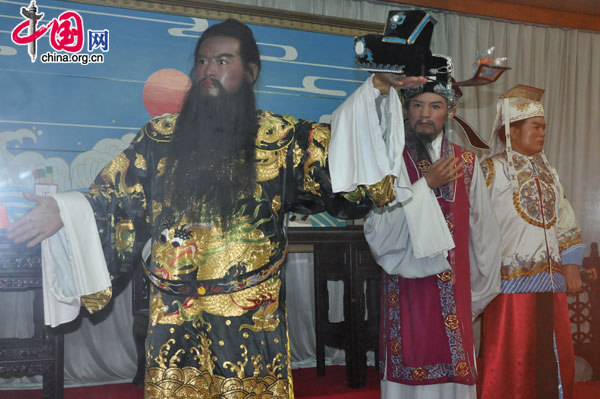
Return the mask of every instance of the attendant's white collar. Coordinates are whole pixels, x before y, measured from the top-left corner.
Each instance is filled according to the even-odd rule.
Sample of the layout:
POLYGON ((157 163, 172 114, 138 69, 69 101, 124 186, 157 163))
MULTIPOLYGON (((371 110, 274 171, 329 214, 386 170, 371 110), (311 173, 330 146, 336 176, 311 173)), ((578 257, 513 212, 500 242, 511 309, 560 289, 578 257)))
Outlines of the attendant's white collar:
POLYGON ((430 144, 426 146, 428 152, 432 162, 436 162, 441 156, 441 149, 443 136, 443 132, 437 136, 430 144))

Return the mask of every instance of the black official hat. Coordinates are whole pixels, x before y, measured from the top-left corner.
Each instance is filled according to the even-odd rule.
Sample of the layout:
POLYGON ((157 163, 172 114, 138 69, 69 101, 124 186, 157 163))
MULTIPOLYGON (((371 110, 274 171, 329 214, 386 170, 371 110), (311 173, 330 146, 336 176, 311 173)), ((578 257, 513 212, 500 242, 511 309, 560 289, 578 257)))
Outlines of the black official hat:
POLYGON ((438 22, 428 13, 420 10, 401 11, 392 9, 388 15, 383 35, 375 34, 369 34, 354 38, 354 45, 357 63, 363 69, 373 72, 388 72, 402 74, 409 76, 422 76, 426 75, 425 66, 431 62, 431 52, 429 48, 434 25, 438 22))
POLYGON ((402 89, 402 95, 406 102, 420 93, 429 92, 441 95, 446 99, 449 107, 453 107, 457 105, 458 100, 462 95, 462 91, 456 86, 453 77, 453 66, 451 58, 443 55, 432 55, 428 63, 425 64, 424 76, 429 80, 424 85, 413 89, 402 89))

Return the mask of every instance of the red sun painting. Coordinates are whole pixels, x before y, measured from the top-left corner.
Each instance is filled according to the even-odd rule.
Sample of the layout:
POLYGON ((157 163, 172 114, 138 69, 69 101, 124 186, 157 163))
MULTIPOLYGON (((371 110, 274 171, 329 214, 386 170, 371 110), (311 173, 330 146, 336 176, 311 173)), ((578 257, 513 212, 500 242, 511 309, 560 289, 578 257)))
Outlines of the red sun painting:
POLYGON ((186 92, 189 87, 190 81, 189 77, 180 71, 173 69, 162 69, 155 72, 147 79, 143 89, 142 97, 145 108, 152 117, 160 116, 166 113, 175 113, 179 112, 186 92))

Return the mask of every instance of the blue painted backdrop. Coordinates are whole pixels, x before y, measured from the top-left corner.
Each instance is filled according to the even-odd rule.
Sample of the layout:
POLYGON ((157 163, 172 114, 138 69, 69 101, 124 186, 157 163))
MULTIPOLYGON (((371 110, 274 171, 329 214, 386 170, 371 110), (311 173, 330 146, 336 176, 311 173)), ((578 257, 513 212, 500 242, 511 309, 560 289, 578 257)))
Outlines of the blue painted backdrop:
MULTIPOLYGON (((218 21, 52 0, 39 0, 38 13, 45 13, 37 26, 42 26, 66 11, 78 11, 86 30, 109 30, 109 51, 102 53, 98 48, 92 53, 104 55, 104 63, 82 65, 78 63, 42 63, 41 54, 57 51, 50 47, 49 32, 37 40, 37 59, 32 63, 26 46, 13 43, 10 32, 25 19, 20 13, 20 8, 29 6, 27 2, 0 0, 0 131, 0 197, 11 219, 19 217, 30 205, 20 197, 23 191, 33 192, 35 183, 57 184, 59 191, 81 190, 87 187, 104 164, 125 148, 140 126, 153 116, 148 110, 153 105, 160 108, 160 102, 167 102, 168 95, 156 94, 156 87, 168 85, 169 79, 185 80, 193 63, 192 55, 196 40, 205 29, 218 21), (49 170, 52 174, 41 179, 35 169, 49 170), (151 86, 151 75, 157 80, 159 86, 151 86)), ((316 121, 329 122, 331 113, 368 75, 354 67, 352 37, 251 25, 262 55, 263 69, 256 86, 258 106, 263 109, 316 121)), ((88 54, 86 37, 84 49, 79 54, 88 54)))

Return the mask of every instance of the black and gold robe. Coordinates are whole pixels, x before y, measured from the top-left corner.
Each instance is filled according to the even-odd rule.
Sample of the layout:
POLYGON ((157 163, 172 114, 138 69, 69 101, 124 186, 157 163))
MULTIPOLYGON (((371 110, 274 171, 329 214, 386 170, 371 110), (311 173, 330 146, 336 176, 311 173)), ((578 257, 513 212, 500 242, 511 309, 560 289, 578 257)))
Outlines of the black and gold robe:
POLYGON ((166 156, 177 115, 156 118, 144 126, 128 148, 105 167, 85 195, 92 205, 110 273, 114 279, 127 275, 140 264, 141 247, 152 238, 151 261, 147 269, 151 282, 150 321, 146 344, 145 398, 293 398, 291 366, 285 307, 285 286, 281 267, 286 257, 287 243, 284 222, 287 212, 314 213, 326 211, 339 218, 361 218, 372 208, 372 193, 386 191, 361 188, 351 194, 334 195, 331 191, 327 160, 330 132, 327 126, 259 110, 259 128, 256 141, 256 182, 253 197, 241 199, 236 207, 231 228, 224 233, 212 220, 189 220, 187 214, 171 207, 165 199, 164 186, 166 156))

